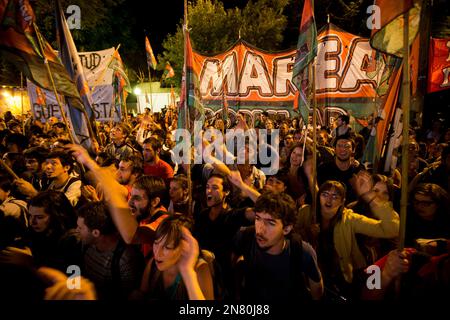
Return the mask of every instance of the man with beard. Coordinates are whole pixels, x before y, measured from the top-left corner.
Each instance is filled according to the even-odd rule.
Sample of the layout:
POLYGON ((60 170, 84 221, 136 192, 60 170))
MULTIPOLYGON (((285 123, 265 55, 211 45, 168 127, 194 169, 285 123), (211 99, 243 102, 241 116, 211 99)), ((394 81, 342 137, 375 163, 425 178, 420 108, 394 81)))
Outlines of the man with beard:
POLYGON ((137 155, 129 155, 124 157, 123 157, 119 163, 119 166, 116 172, 116 178, 119 183, 127 189, 127 200, 129 200, 131 196, 131 192, 132 186, 136 180, 142 173, 143 169, 143 165, 142 158, 137 155))
POLYGON ((159 139, 154 137, 150 137, 145 140, 143 144, 143 151, 144 165, 143 169, 144 171, 144 175, 161 177, 168 185, 169 179, 173 178, 174 173, 172 167, 166 162, 159 157, 162 148, 162 144, 159 139))
POLYGON ((231 188, 226 178, 219 174, 212 174, 207 181, 206 190, 206 202, 207 208, 199 213, 195 212, 194 217, 193 236, 198 240, 200 247, 214 253, 217 261, 223 272, 224 284, 232 284, 231 269, 231 265, 232 239, 242 226, 250 225, 254 219, 254 211, 250 208, 244 208, 237 210, 233 210, 227 202, 227 196, 230 194, 231 188))
POLYGON ((360 170, 364 169, 364 166, 354 159, 355 143, 352 137, 347 135, 337 137, 335 144, 335 156, 333 161, 323 163, 319 165, 317 170, 318 186, 329 180, 334 180, 343 183, 346 187, 346 199, 347 203, 357 200, 357 196, 352 185, 355 176, 360 170))
POLYGON ((296 217, 295 203, 288 194, 268 192, 261 195, 256 202, 255 207, 256 214, 254 226, 241 229, 235 238, 234 247, 235 258, 243 256, 243 279, 239 279, 238 297, 244 300, 267 301, 294 301, 298 302, 310 299, 319 300, 323 293, 323 280, 317 262, 316 254, 313 248, 292 232, 296 217))
POLYGON ((168 216, 167 211, 161 203, 166 193, 166 186, 164 182, 161 178, 145 176, 139 177, 132 186, 130 199, 127 204, 126 198, 117 196, 123 190, 123 186, 119 184, 115 177, 111 176, 108 172, 98 166, 98 165, 89 155, 85 149, 77 145, 71 145, 67 148, 80 163, 93 172, 97 181, 103 185, 105 196, 105 200, 109 207, 114 222, 123 240, 128 244, 140 244, 144 257, 148 258, 152 252, 152 247, 156 230, 160 223, 168 216))

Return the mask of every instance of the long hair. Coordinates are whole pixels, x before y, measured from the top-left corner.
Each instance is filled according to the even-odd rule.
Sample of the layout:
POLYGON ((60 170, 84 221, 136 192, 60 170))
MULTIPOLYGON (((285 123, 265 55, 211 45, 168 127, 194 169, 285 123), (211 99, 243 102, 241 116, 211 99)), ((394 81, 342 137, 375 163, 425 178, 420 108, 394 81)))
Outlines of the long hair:
POLYGON ((28 209, 32 206, 42 208, 44 209, 45 213, 49 215, 50 222, 46 231, 49 234, 62 235, 68 230, 76 226, 76 214, 70 202, 67 198, 64 193, 56 191, 51 190, 47 191, 41 192, 29 201, 28 209))

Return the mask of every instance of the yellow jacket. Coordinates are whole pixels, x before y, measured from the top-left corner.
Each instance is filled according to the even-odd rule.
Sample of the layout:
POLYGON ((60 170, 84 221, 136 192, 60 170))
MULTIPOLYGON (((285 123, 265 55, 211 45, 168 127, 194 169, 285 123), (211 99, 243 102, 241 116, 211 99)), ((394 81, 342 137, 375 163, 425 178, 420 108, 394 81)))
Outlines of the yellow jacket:
MULTIPOLYGON (((399 232, 399 217, 388 202, 379 205, 375 203, 371 208, 374 216, 380 220, 372 219, 354 212, 350 209, 344 208, 341 219, 335 224, 333 237, 335 247, 340 263, 340 268, 346 281, 351 283, 353 279, 353 270, 366 267, 366 262, 357 244, 355 234, 358 233, 377 238, 394 238, 398 236, 399 232)), ((296 229, 303 235, 311 230, 314 221, 308 204, 298 210, 298 219, 296 229)))

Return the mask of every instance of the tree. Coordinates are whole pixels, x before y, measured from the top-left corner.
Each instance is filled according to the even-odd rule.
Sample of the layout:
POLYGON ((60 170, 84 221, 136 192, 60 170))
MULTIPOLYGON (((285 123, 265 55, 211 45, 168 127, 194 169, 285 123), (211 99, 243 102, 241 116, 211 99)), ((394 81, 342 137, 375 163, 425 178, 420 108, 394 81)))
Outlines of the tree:
MULTIPOLYGON (((249 1, 243 9, 236 8, 226 9, 221 1, 213 0, 198 0, 188 5, 188 20, 192 45, 195 50, 204 54, 211 55, 224 51, 234 44, 239 38, 240 33, 241 38, 256 46, 266 50, 278 50, 283 40, 283 34, 287 21, 282 12, 290 0, 269 0, 249 1)), ((159 69, 163 69, 166 61, 170 61, 175 71, 175 77, 167 80, 169 84, 179 84, 181 80, 184 50, 183 43, 182 20, 179 25, 175 34, 169 34, 163 43, 164 52, 159 57, 159 69)))

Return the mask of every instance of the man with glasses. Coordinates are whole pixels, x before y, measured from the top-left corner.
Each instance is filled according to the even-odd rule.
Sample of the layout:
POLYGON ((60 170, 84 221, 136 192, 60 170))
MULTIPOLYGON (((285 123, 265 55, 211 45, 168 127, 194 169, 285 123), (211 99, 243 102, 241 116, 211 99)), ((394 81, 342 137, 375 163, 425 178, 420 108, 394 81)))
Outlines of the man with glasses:
POLYGON ((336 139, 336 143, 334 149, 335 155, 333 160, 331 161, 320 164, 317 171, 318 175, 318 184, 320 185, 328 180, 332 180, 342 182, 346 187, 346 199, 347 203, 357 200, 357 197, 353 185, 354 177, 359 171, 364 169, 364 166, 354 159, 355 143, 352 137, 344 135, 345 136, 340 136, 336 139))

